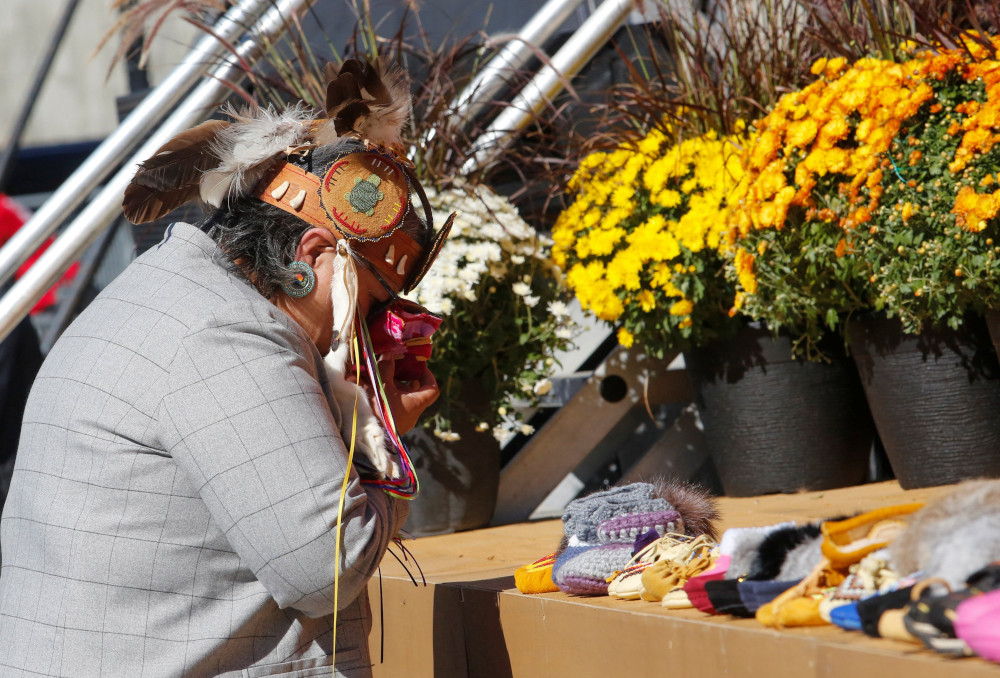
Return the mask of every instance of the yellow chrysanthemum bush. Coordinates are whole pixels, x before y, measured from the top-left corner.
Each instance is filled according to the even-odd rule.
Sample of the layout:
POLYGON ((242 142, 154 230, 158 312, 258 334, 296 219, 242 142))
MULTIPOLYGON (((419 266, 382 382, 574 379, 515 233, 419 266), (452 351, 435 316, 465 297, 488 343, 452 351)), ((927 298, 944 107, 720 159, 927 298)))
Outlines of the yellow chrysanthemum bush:
POLYGON ((574 199, 560 215, 553 229, 553 256, 585 310, 618 327, 619 342, 628 347, 637 342, 653 355, 661 355, 665 349, 682 349, 708 340, 731 328, 735 321, 728 314, 735 290, 724 274, 724 255, 730 212, 742 174, 739 140, 711 133, 677 142, 671 130, 653 129, 640 141, 624 143, 611 152, 596 152, 585 157, 567 187, 574 199))
POLYGON ((734 221, 731 274, 739 280, 735 306, 752 316, 799 335, 799 348, 808 352, 825 331, 839 328, 844 319, 859 310, 882 311, 901 320, 907 332, 942 323, 957 328, 966 313, 996 305, 1000 286, 998 231, 1000 227, 1000 176, 1000 64, 982 46, 968 39, 960 48, 921 51, 902 63, 864 58, 849 66, 843 59, 817 61, 812 70, 820 78, 802 89, 785 95, 755 127, 746 153, 747 193, 734 221))

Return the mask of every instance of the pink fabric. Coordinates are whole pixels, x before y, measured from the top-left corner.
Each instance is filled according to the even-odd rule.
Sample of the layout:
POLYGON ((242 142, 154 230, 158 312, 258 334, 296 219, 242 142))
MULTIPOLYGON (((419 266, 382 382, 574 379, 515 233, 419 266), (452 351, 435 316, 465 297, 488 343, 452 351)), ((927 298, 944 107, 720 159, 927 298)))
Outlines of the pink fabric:
POLYGON ((963 640, 978 655, 993 662, 1000 662, 1000 589, 962 601, 957 607, 954 625, 957 637, 963 640))
POLYGON ((426 369, 425 362, 431 356, 432 344, 428 340, 437 329, 442 321, 440 317, 430 313, 415 303, 400 299, 379 315, 367 321, 375 355, 387 354, 396 357, 395 377, 399 379, 410 380, 419 378, 426 369))
POLYGON ((716 561, 715 565, 709 570, 688 580, 683 587, 692 605, 699 610, 712 614, 717 613, 705 590, 705 583, 709 581, 723 580, 730 563, 730 555, 721 555, 716 561))

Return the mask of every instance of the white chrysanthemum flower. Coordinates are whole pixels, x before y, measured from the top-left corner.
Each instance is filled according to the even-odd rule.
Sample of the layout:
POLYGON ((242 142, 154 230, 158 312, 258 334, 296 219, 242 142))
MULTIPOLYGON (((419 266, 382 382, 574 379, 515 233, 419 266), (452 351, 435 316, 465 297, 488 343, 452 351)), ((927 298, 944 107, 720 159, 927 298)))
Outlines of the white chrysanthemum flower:
POLYGON ((559 300, 554 300, 547 305, 547 309, 549 313, 557 318, 562 318, 568 316, 569 312, 567 304, 559 300))
POLYGON ((526 436, 532 435, 535 431, 534 427, 528 424, 524 424, 520 426, 520 433, 526 436))
MULTIPOLYGON (((575 331, 565 304, 553 300, 548 281, 558 282, 560 274, 548 258, 552 240, 539 234, 523 219, 508 199, 495 193, 487 187, 462 184, 443 191, 427 190, 436 223, 443 223, 452 212, 457 213, 450 236, 444 243, 434 264, 411 297, 435 313, 447 316, 473 309, 475 314, 492 312, 491 299, 503 285, 524 300, 530 312, 528 332, 544 332, 547 339, 540 351, 525 354, 525 364, 509 366, 511 374, 504 375, 502 388, 507 400, 522 400, 545 395, 553 388, 551 380, 543 378, 551 373, 553 361, 545 358, 554 350, 553 344, 571 339, 575 331), (518 378, 526 370, 543 377, 540 381, 518 378), (533 276, 545 281, 537 294, 532 294, 533 276)), ((491 432, 502 443, 518 432, 529 435, 535 430, 508 412, 510 405, 497 407, 498 422, 491 432)), ((449 429, 434 432, 442 440, 451 441, 459 436, 449 429)), ((479 330, 471 325, 456 330, 469 330, 468 342, 475 344, 479 330)), ((491 431, 489 422, 479 422, 475 429, 481 432, 491 431)))
POLYGON ((445 442, 455 442, 461 439, 460 434, 450 430, 434 429, 434 435, 440 439, 445 442))
POLYGON ((536 396, 543 396, 552 391, 553 383, 549 378, 543 378, 534 384, 533 391, 536 396))
POLYGON ((512 291, 519 296, 526 297, 530 294, 531 290, 530 286, 523 282, 517 282, 512 285, 512 291))

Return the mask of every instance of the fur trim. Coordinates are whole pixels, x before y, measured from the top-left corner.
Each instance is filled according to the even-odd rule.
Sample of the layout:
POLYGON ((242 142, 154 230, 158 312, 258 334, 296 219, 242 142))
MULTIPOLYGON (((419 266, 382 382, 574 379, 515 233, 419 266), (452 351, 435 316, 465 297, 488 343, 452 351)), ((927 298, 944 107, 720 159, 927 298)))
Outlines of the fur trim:
POLYGON ((720 518, 714 497, 701 485, 673 478, 657 478, 650 481, 656 489, 656 495, 668 501, 680 514, 684 533, 690 536, 708 535, 713 541, 719 539, 715 522, 720 518))
POLYGON ((910 516, 910 524, 889 547, 889 559, 893 569, 902 575, 919 571, 926 577, 941 577, 948 581, 953 589, 962 588, 967 576, 989 563, 1000 559, 1000 480, 976 480, 962 483, 953 490, 910 516))
POLYGON ((254 113, 238 113, 230 108, 226 111, 236 122, 220 132, 212 143, 212 152, 220 159, 219 166, 201 176, 200 193, 202 201, 219 208, 226 199, 244 195, 253 189, 276 159, 282 156, 288 147, 299 145, 305 141, 310 130, 306 123, 312 119, 311 113, 303 104, 297 104, 279 113, 270 108, 262 109, 254 113))
POLYGON ((815 538, 807 539, 792 549, 787 553, 775 580, 782 581, 788 581, 801 580, 808 576, 823 559, 822 546, 823 540, 821 536, 815 538))
POLYGON ((745 576, 753 565, 759 547, 770 534, 780 529, 796 527, 796 523, 792 520, 771 525, 727 529, 720 540, 720 554, 730 556, 729 565, 726 572, 725 578, 730 579, 745 576))
POLYGON ((822 557, 820 552, 821 532, 819 524, 804 524, 806 525, 784 527, 768 534, 759 545, 756 555, 747 572, 747 578, 755 580, 779 580, 778 577, 789 557, 805 544, 807 553, 810 546, 815 546, 816 559, 806 570, 806 575, 822 557))

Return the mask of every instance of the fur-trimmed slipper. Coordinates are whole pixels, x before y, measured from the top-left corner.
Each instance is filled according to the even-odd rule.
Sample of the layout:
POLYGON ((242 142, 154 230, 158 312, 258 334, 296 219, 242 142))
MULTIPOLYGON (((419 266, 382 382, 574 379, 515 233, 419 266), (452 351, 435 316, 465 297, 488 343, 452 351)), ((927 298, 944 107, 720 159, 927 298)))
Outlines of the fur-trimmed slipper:
POLYGON ((915 585, 911 593, 912 601, 902 620, 908 632, 919 639, 926 647, 940 653, 955 656, 970 656, 974 653, 964 640, 956 637, 953 621, 958 604, 978 594, 968 590, 952 592, 944 579, 927 579, 915 585), (946 593, 936 593, 930 587, 937 584, 949 589, 946 593))

